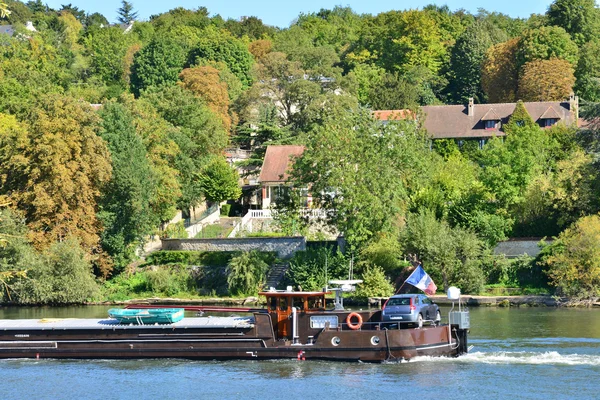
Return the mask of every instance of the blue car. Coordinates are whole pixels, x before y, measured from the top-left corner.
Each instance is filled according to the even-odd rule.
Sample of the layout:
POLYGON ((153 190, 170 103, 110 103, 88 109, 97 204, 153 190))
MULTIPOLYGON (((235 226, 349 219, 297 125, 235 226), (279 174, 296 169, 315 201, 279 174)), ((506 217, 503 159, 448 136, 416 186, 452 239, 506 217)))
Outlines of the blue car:
POLYGON ((382 321, 389 323, 412 323, 422 327, 424 321, 429 321, 436 323, 441 322, 441 314, 438 305, 433 302, 430 298, 422 294, 404 294, 400 295, 395 295, 389 298, 384 305, 382 311, 382 321))

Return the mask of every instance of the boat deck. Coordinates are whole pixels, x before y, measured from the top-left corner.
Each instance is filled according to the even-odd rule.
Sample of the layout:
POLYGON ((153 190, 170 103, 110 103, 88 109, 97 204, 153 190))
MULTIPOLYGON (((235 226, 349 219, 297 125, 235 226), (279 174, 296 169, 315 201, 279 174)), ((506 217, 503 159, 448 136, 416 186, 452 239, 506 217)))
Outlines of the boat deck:
POLYGON ((128 324, 121 324, 115 319, 87 319, 65 318, 29 319, 9 320, 0 320, 0 331, 17 330, 71 330, 92 329, 96 330, 101 329, 141 329, 188 328, 252 328, 254 325, 254 317, 194 317, 185 319, 171 324, 148 324, 144 325, 128 324))

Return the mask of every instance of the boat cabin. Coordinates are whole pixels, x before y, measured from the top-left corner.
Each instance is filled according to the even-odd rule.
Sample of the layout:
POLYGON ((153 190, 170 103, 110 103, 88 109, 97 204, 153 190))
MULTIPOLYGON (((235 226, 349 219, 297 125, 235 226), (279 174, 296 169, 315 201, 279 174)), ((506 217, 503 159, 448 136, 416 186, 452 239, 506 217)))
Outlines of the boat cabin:
POLYGON ((258 293, 266 297, 267 307, 268 311, 271 316, 275 330, 278 339, 287 339, 292 338, 292 333, 290 327, 290 323, 294 313, 307 314, 325 311, 325 295, 331 292, 304 292, 282 291, 270 291, 258 293))

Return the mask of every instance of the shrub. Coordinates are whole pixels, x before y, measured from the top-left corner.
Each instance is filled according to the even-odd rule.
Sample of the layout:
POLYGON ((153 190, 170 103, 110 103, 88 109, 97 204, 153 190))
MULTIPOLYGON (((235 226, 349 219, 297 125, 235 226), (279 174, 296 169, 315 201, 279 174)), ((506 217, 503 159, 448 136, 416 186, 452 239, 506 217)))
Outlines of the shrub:
POLYGON ((258 293, 259 288, 264 284, 269 265, 264 260, 260 253, 254 251, 249 252, 245 252, 231 259, 228 264, 227 269, 227 281, 229 289, 232 294, 239 295, 254 294, 258 293))
POLYGON ((184 239, 188 238, 188 234, 185 228, 184 221, 180 221, 174 224, 169 224, 166 228, 162 233, 162 237, 167 238, 179 238, 184 239))
POLYGON ((375 265, 373 266, 367 266, 362 274, 363 283, 358 285, 358 288, 355 295, 362 298, 377 297, 389 297, 395 292, 392 284, 388 278, 385 275, 383 268, 375 265))
POLYGON ((220 215, 223 216, 229 216, 231 209, 231 205, 229 204, 225 204, 220 207, 220 215))
POLYGON ((186 267, 171 266, 169 267, 162 267, 152 270, 146 272, 147 278, 147 290, 152 293, 157 295, 162 294, 169 296, 172 296, 178 293, 191 292, 189 291, 195 292, 196 289, 190 272, 186 267))

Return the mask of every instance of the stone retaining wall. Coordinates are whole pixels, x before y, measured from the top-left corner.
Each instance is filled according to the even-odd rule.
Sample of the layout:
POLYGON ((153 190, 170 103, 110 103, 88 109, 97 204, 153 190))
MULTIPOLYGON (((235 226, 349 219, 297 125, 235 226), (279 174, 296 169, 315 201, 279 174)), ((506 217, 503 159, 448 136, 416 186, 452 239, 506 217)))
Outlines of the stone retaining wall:
POLYGON ((267 252, 276 252, 279 258, 285 259, 292 257, 295 252, 306 250, 306 239, 303 237, 268 237, 266 238, 232 238, 198 239, 162 239, 162 250, 168 250, 211 251, 248 251, 255 250, 267 252))

